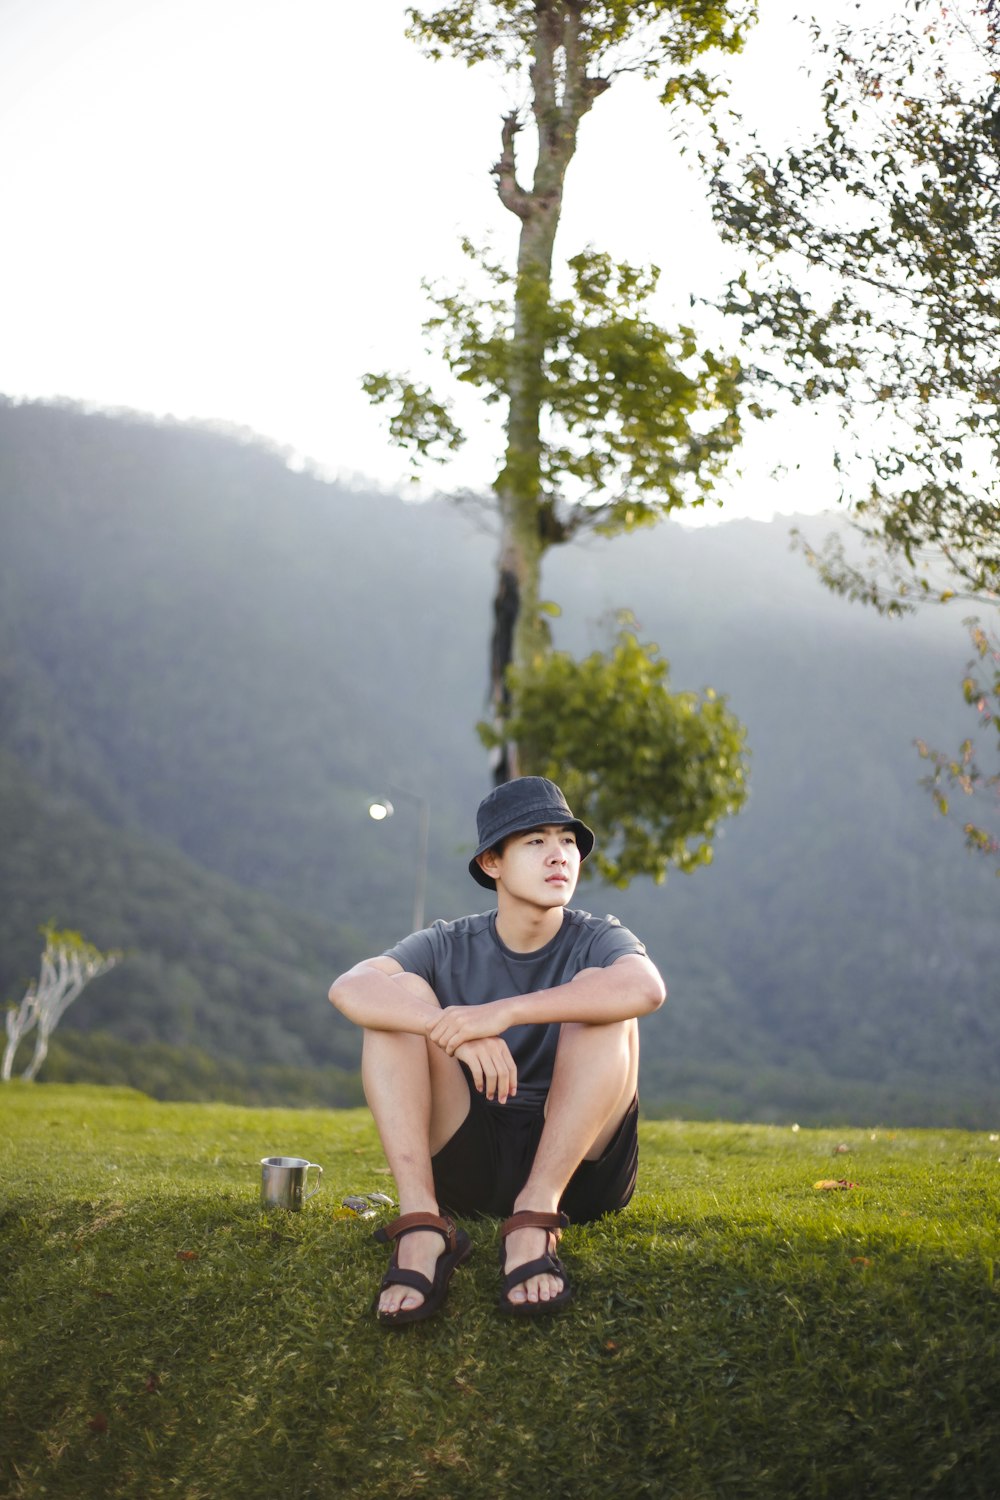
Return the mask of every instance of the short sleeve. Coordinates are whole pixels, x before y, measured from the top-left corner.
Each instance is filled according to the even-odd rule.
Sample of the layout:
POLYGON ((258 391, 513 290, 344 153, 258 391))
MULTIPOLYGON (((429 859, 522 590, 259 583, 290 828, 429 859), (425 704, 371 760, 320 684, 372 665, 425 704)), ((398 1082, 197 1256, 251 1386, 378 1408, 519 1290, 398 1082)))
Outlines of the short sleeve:
POLYGON ((622 956, 632 954, 646 957, 646 948, 639 938, 612 916, 608 916, 600 923, 589 948, 587 959, 588 966, 596 968, 609 966, 622 956))
POLYGON ((435 978, 435 947, 432 930, 424 929, 411 934, 386 951, 383 955, 399 963, 403 970, 423 978, 434 988, 435 978))

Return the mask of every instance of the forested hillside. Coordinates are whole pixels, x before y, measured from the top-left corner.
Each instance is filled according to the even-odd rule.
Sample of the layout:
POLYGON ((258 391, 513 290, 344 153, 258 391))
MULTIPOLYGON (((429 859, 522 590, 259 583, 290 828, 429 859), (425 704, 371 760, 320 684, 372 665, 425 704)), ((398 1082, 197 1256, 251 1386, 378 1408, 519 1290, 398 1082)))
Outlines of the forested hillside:
MULTIPOLYGON (((407 928, 416 866, 416 818, 406 798, 380 827, 365 814, 370 798, 397 784, 427 797, 432 811, 428 917, 457 915, 480 899, 464 869, 488 770, 473 727, 483 711, 492 540, 479 513, 352 491, 291 470, 281 455, 238 435, 59 407, 0 404, 0 997, 14 1001, 37 963, 37 926, 51 919, 129 957, 85 994, 59 1030, 61 1067, 72 1065, 74 1033, 113 1036, 116 1076, 127 1074, 128 1047, 195 1048, 244 1070, 353 1065, 358 1045, 324 1000, 329 975, 407 928)), ((610 543, 592 541, 553 559, 545 588, 562 607, 556 643, 578 652, 606 642, 612 611, 627 606, 671 662, 677 688, 715 687, 747 724, 752 755, 750 805, 725 830, 710 869, 617 893, 584 884, 577 904, 617 914, 641 933, 670 983, 670 1002, 645 1028, 643 1098, 656 1111, 766 1119, 851 1119, 977 1125, 991 1121, 1000 1077, 997 886, 985 862, 974 862, 919 788, 915 735, 951 747, 968 729, 958 683, 966 653, 959 615, 890 623, 826 595, 787 540, 788 525, 738 522, 693 532, 671 524, 610 543)), ((94 1037, 77 1047, 97 1067, 94 1037)))

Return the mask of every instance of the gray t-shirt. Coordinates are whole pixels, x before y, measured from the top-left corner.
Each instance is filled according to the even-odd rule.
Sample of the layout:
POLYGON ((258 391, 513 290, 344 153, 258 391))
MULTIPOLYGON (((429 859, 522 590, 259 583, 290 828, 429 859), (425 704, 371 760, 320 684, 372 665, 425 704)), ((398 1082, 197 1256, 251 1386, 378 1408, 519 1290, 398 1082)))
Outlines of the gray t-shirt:
MULTIPOLYGON (((581 910, 565 909, 559 932, 543 947, 528 953, 517 953, 507 947, 496 933, 496 911, 483 913, 448 922, 440 920, 402 940, 384 954, 399 963, 404 970, 426 979, 443 1006, 480 1004, 517 995, 526 995, 564 984, 585 968, 607 967, 626 954, 646 954, 644 944, 614 917, 597 918, 581 910)), ((518 1092, 507 1106, 535 1107, 546 1098, 551 1081, 559 1030, 559 1023, 530 1023, 509 1028, 503 1035, 517 1066, 518 1092)))

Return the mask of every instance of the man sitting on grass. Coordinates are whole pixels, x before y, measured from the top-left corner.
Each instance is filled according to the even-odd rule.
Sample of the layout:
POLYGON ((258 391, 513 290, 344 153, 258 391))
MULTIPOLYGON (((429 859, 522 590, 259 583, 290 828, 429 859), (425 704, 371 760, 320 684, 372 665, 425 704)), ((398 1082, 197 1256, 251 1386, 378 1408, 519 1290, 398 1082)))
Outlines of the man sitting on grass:
POLYGON ((329 1000, 364 1030, 362 1071, 365 1090, 399 1194, 401 1216, 375 1235, 395 1247, 378 1303, 379 1321, 392 1327, 422 1321, 442 1306, 453 1271, 471 1252, 468 1236, 446 1214, 503 1217, 501 1311, 526 1317, 549 1311, 568 1301, 572 1291, 556 1251, 561 1228, 624 1208, 634 1192, 637 1169, 638 1017, 658 1009, 666 989, 640 941, 612 917, 600 919, 569 907, 582 862, 594 847, 594 834, 572 814, 559 787, 542 777, 523 777, 500 786, 483 799, 478 812, 478 847, 469 867, 474 880, 497 894, 497 911, 431 925, 336 979, 329 1000))

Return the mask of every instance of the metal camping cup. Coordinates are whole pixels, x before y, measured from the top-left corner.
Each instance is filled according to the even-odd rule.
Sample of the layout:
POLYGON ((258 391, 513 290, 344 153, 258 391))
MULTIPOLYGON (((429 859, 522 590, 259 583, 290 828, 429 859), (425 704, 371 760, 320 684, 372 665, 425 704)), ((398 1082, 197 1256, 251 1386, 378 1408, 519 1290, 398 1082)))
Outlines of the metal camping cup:
POLYGON ((323 1167, 302 1158, 287 1156, 269 1156, 261 1159, 261 1202, 266 1207, 278 1207, 293 1211, 299 1211, 304 1201, 318 1193, 321 1182, 310 1192, 303 1192, 309 1168, 315 1168, 322 1179, 323 1167))

